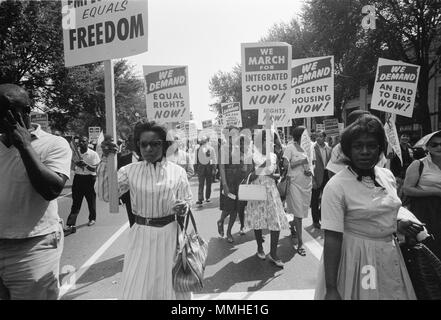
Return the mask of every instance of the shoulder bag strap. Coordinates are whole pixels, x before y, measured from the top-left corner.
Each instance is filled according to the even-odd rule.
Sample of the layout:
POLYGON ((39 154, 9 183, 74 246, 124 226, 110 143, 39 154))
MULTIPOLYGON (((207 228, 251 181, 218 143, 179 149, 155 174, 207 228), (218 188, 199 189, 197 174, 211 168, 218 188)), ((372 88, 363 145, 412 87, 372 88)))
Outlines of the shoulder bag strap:
POLYGON ((417 181, 415 185, 416 186, 417 186, 421 177, 422 171, 423 173, 424 165, 423 161, 419 160, 418 159, 419 163, 419 176, 417 181))

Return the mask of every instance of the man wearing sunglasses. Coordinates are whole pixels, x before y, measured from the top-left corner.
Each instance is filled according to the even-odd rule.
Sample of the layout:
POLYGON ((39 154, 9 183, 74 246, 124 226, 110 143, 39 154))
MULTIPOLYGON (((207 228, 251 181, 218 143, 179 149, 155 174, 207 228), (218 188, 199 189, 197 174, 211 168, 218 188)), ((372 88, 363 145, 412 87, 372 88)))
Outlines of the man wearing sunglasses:
POLYGON ((0 84, 0 300, 5 299, 57 299, 59 291, 59 264, 63 246, 63 234, 58 213, 57 200, 70 174, 70 164, 72 153, 68 143, 65 139, 44 132, 39 125, 30 124, 30 100, 26 90, 14 84, 0 84))

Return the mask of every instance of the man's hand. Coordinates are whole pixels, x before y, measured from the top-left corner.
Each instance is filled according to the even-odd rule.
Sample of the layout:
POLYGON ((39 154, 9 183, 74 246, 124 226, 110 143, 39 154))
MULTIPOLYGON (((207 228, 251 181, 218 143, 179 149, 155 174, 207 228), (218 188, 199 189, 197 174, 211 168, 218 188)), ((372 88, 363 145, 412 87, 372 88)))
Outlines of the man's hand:
POLYGON ((81 168, 83 168, 87 166, 87 164, 82 160, 78 161, 74 164, 77 166, 81 168))
POLYGON ((31 135, 29 131, 26 127, 22 118, 20 114, 15 112, 13 113, 10 109, 6 113, 6 119, 1 120, 2 124, 8 131, 6 135, 11 143, 20 151, 31 145, 31 135))

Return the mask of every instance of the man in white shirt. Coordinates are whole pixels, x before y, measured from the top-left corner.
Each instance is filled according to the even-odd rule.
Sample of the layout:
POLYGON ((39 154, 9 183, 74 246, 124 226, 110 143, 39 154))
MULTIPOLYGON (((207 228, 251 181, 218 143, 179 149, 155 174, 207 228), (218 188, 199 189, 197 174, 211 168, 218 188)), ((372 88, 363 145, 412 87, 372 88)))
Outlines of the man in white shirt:
POLYGON ((89 221, 88 225, 91 226, 95 224, 96 218, 96 194, 94 188, 96 177, 96 169, 100 162, 100 158, 96 152, 88 148, 88 137, 81 137, 79 141, 79 148, 81 159, 75 163, 75 174, 72 186, 72 196, 73 202, 70 215, 67 220, 66 225, 65 232, 76 233, 76 221, 82 205, 83 198, 85 197, 88 204, 89 212, 89 221))
POLYGON ((60 260, 63 248, 63 233, 58 213, 57 200, 70 174, 70 164, 72 153, 68 143, 64 138, 55 136, 43 131, 39 125, 30 123, 31 102, 26 91, 17 85, 9 84, 0 84, 0 300, 8 299, 19 300, 58 300, 60 260))

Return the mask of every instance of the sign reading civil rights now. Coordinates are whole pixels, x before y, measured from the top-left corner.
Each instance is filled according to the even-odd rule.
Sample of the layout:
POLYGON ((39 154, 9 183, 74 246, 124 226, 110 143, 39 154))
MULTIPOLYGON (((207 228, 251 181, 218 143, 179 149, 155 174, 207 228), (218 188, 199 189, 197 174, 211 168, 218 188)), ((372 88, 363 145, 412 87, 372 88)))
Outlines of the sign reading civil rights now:
POLYGON ((182 122, 190 120, 189 101, 188 72, 187 66, 143 66, 144 77, 146 82, 147 96, 146 94, 147 115, 148 119, 154 120, 160 123, 182 122))
MULTIPOLYGON (((281 42, 270 42, 266 43, 245 43, 241 45, 242 65, 242 84, 243 110, 257 109, 265 114, 275 115, 274 120, 283 122, 290 117, 288 113, 291 109, 291 94, 290 90, 291 76, 291 45, 281 42)), ((264 124, 264 117, 259 117, 259 124, 264 124)))
POLYGON ((419 66, 398 61, 379 58, 377 68, 376 79, 372 96, 371 107, 373 109, 400 115, 407 117, 412 117, 417 89, 418 80, 420 68, 419 66))
POLYGON ((221 104, 222 116, 222 126, 225 127, 230 127, 230 126, 239 128, 242 127, 242 120, 240 104, 239 102, 231 102, 229 103, 223 103, 221 104))
POLYGON ((292 65, 291 94, 293 113, 293 118, 316 117, 334 115, 334 56, 327 56, 325 57, 310 58, 293 60, 292 65))
POLYGON ((90 0, 62 0, 62 19, 65 65, 68 67, 140 54, 147 51, 147 28, 148 0, 110 0, 106 1, 90 0))

